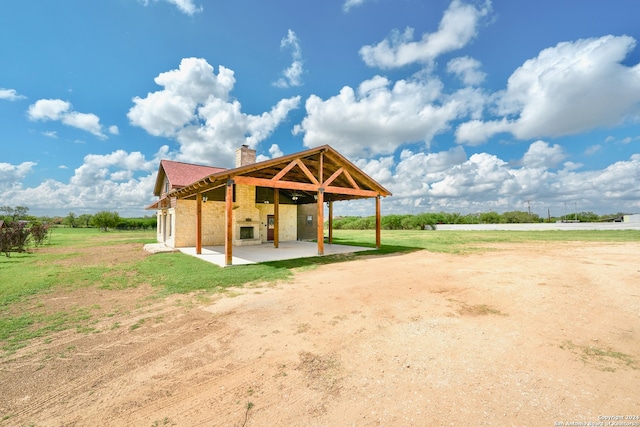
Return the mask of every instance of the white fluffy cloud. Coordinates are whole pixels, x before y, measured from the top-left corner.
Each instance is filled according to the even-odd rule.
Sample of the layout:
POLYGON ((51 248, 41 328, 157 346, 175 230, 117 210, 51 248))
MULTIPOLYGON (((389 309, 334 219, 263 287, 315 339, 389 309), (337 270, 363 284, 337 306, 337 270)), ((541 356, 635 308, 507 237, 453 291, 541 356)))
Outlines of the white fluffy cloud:
POLYGON ((139 152, 127 152, 121 149, 105 155, 90 154, 85 157, 82 165, 76 168, 68 183, 47 179, 37 186, 24 188, 23 180, 36 164, 32 162, 26 162, 19 165, 0 163, 0 190, 3 190, 3 203, 11 206, 16 205, 29 206, 34 215, 64 215, 70 211, 77 213, 87 212, 92 213, 99 210, 114 210, 125 216, 140 215, 140 209, 148 200, 151 204, 157 168, 160 159, 167 157, 169 147, 163 146, 151 160, 139 152))
POLYGON ((230 98, 230 93, 234 86, 235 80, 233 71, 220 65, 217 76, 213 68, 206 60, 198 58, 186 58, 181 61, 179 68, 160 74, 154 81, 165 89, 148 94, 145 98, 135 97, 133 101, 135 105, 129 110, 128 117, 132 124, 141 127, 152 135, 176 138, 180 145, 179 161, 206 163, 218 166, 232 166, 235 149, 245 143, 254 148, 265 139, 283 122, 290 111, 298 107, 301 98, 295 97, 281 100, 269 111, 258 116, 241 113, 241 103, 230 98))
POLYGON ((6 190, 19 184, 32 170, 36 164, 35 162, 24 162, 17 165, 13 165, 8 163, 0 162, 0 190, 6 190))
POLYGON ((393 84, 385 77, 377 76, 361 83, 356 92, 346 85, 338 95, 325 100, 315 95, 311 95, 306 102, 307 115, 301 124, 294 127, 294 134, 304 133, 304 146, 309 147, 330 144, 339 151, 350 157, 360 157, 390 154, 405 143, 423 141, 428 148, 433 136, 447 129, 451 121, 482 110, 483 97, 473 90, 464 89, 451 95, 442 94, 442 83, 436 77, 417 78, 410 80, 400 80, 393 84))
POLYGON ((74 127, 91 133, 96 136, 102 139, 108 138, 103 132, 99 117, 91 113, 80 113, 73 110, 70 102, 57 99, 42 99, 29 106, 27 114, 30 120, 37 121, 59 121, 68 126, 74 127))
POLYGON ((284 154, 278 145, 279 144, 272 144, 268 151, 270 156, 263 155, 261 154, 257 156, 256 161, 259 161, 257 162, 268 160, 273 158, 282 157, 284 154))
POLYGON ((304 71, 303 65, 302 52, 299 41, 295 33, 289 28, 287 36, 281 40, 281 49, 290 49, 292 56, 292 64, 287 69, 283 71, 283 77, 277 80, 274 84, 277 87, 285 88, 301 86, 302 84, 302 75, 304 71))
POLYGON ((15 101, 17 100, 26 98, 25 96, 21 95, 19 95, 15 89, 10 89, 0 88, 0 99, 11 101, 15 101))
POLYGON ((142 153, 138 152, 128 153, 123 150, 118 150, 106 155, 100 155, 90 154, 84 157, 83 165, 76 169, 73 177, 71 178, 70 183, 79 187, 87 187, 108 179, 114 180, 113 177, 117 177, 116 181, 122 181, 123 176, 131 177, 135 171, 143 170, 146 171, 153 171, 158 166, 157 159, 147 161, 142 153))
POLYGON ((512 74, 508 81, 507 89, 497 95, 495 113, 502 117, 498 119, 485 121, 475 120, 463 124, 456 130, 457 142, 478 145, 497 133, 509 132, 519 139, 527 139, 543 137, 555 137, 580 133, 600 127, 616 126, 640 114, 640 64, 630 67, 621 63, 636 45, 635 39, 627 36, 603 36, 605 37, 559 43, 554 47, 543 50, 537 57, 527 61, 512 74))
POLYGON ((344 4, 343 5, 343 9, 346 13, 347 12, 352 8, 363 4, 366 0, 345 0, 344 4))
MULTIPOLYGON (((356 164, 393 193, 393 197, 385 202, 385 212, 459 211, 457 212, 524 210, 526 201, 531 201, 532 209, 543 217, 549 208, 552 215, 561 215, 564 203, 576 203, 579 210, 589 210, 604 213, 613 208, 631 212, 640 210, 640 188, 633 183, 640 181, 640 154, 632 155, 629 160, 617 162, 601 170, 580 171, 581 166, 570 162, 562 163, 566 156, 561 147, 542 141, 536 141, 530 145, 523 158, 515 162, 509 162, 487 153, 477 153, 468 157, 461 146, 437 153, 426 153, 403 150, 397 163, 391 156, 374 159, 359 159, 356 164)), ((370 215, 371 211, 362 211, 363 215, 370 215)))
POLYGON ((478 85, 484 81, 486 74, 480 70, 481 65, 478 60, 466 56, 452 59, 447 64, 447 70, 448 72, 456 75, 466 85, 474 86, 478 85))
POLYGON ((442 54, 462 48, 470 42, 477 35, 480 19, 488 14, 491 9, 491 4, 488 0, 483 6, 478 8, 470 4, 466 4, 459 0, 453 0, 445 12, 436 32, 424 34, 420 41, 414 41, 414 31, 411 27, 402 32, 396 30, 387 38, 375 45, 364 46, 360 50, 360 54, 364 62, 371 67, 390 68, 400 67, 414 63, 430 63, 442 54))
MULTIPOLYGON (((156 2, 163 1, 167 3, 171 4, 175 6, 183 13, 190 15, 194 15, 195 13, 199 13, 203 11, 203 7, 195 4, 193 0, 152 0, 156 2)), ((138 0, 146 6, 150 3, 151 0, 138 0)))
POLYGON ((536 168, 540 167, 547 168, 554 168, 564 160, 565 160, 567 156, 561 146, 557 144, 551 146, 547 143, 543 141, 537 141, 532 143, 527 151, 524 155, 522 161, 523 166, 530 168, 536 168))

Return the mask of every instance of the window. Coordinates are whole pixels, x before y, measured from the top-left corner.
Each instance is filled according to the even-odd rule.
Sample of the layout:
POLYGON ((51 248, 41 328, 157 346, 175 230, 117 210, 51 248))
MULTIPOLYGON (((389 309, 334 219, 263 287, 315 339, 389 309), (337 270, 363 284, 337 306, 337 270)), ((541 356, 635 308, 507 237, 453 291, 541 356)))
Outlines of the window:
POLYGON ((313 216, 311 215, 307 215, 306 221, 306 225, 309 227, 312 227, 313 225, 313 216))
POLYGON ((168 236, 171 237, 172 235, 172 214, 169 214, 167 218, 168 236))
POLYGON ((167 193, 169 192, 169 183, 167 179, 165 182, 165 188, 164 192, 167 193))

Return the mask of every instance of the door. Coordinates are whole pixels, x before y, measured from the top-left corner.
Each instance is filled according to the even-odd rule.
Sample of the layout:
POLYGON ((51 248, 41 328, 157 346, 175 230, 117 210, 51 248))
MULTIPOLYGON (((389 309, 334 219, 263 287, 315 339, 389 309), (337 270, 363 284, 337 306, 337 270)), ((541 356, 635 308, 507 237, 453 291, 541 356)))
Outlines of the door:
POLYGON ((273 241, 274 239, 275 219, 274 215, 267 215, 267 241, 273 241))

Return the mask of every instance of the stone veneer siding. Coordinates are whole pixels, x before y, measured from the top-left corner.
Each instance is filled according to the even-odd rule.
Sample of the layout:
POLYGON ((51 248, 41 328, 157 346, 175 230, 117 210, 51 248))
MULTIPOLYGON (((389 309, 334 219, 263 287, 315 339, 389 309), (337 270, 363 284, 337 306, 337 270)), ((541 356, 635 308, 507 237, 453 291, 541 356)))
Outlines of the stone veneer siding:
MULTIPOLYGON (((255 204, 255 186, 236 185, 236 200, 233 204, 234 240, 240 237, 235 235, 236 231, 235 222, 244 221, 249 217, 253 221, 259 222, 260 238, 262 242, 267 242, 267 215, 272 215, 274 211, 274 204, 255 204)), ((171 230, 171 237, 167 236, 166 245, 173 247, 192 247, 196 245, 196 201, 180 199, 175 203, 175 207, 167 210, 172 219, 171 230)), ((225 234, 225 202, 208 201, 202 204, 202 246, 219 246, 224 245, 225 234)), ((279 241, 297 241, 297 205, 280 205, 280 218, 279 241)), ((160 231, 157 236, 161 238, 160 231)))

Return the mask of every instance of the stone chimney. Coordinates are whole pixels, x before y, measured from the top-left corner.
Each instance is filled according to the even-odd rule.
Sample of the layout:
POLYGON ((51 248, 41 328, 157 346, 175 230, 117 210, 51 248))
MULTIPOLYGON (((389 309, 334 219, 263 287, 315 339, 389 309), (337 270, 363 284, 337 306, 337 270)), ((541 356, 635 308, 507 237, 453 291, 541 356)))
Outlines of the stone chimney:
POLYGON ((256 150, 251 149, 248 145, 243 145, 238 149, 236 151, 235 164, 236 168, 247 165, 252 164, 256 162, 256 150))

